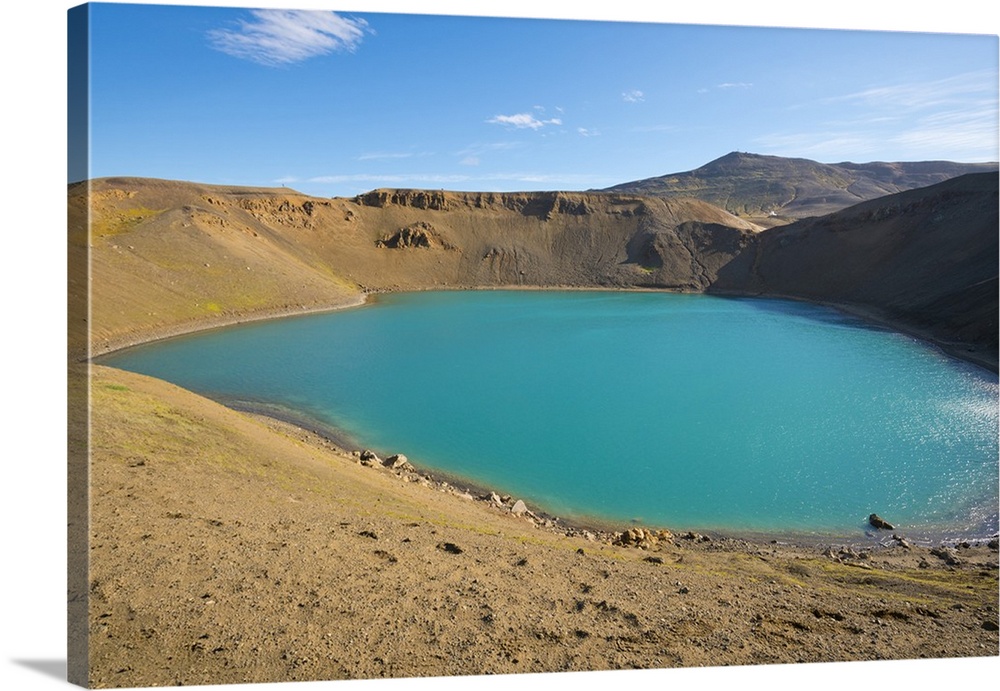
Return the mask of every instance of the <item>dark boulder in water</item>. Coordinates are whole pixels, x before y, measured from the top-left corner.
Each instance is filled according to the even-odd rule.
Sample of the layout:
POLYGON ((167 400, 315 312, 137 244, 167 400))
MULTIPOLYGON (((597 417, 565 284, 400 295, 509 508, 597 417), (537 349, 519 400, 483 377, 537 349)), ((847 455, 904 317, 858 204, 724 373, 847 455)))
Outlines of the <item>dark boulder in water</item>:
POLYGON ((879 516, 874 513, 869 516, 868 520, 869 524, 877 529, 894 530, 894 526, 883 519, 879 516))

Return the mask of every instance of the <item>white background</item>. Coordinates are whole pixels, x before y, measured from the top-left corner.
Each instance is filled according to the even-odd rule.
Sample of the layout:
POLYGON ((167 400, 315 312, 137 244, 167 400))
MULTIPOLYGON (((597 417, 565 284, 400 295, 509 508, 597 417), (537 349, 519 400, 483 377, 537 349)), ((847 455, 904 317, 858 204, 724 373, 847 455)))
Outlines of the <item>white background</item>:
MULTIPOLYGON (((76 3, 53 0, 17 0, 5 4, 0 24, 3 56, 2 161, 3 188, 0 192, 0 276, 6 320, 3 330, 2 425, 3 501, 2 604, 3 648, 0 658, 1 688, 17 690, 64 688, 66 651, 65 556, 65 226, 66 165, 65 82, 66 11, 76 3)), ((544 0, 420 0, 322 0, 245 2, 190 0, 163 4, 251 6, 391 12, 561 18, 997 34, 997 11, 979 0, 953 0, 932 5, 894 0, 843 0, 810 9, 808 2, 713 0, 679 3, 621 0, 601 4, 544 0)), ((771 684, 779 688, 840 689, 861 684, 867 688, 923 688, 977 685, 1000 678, 997 650, 982 651, 992 657, 939 661, 844 663, 731 668, 385 681, 327 682, 199 687, 216 691, 335 689, 424 691, 430 689, 551 689, 626 686, 639 689, 771 684)))

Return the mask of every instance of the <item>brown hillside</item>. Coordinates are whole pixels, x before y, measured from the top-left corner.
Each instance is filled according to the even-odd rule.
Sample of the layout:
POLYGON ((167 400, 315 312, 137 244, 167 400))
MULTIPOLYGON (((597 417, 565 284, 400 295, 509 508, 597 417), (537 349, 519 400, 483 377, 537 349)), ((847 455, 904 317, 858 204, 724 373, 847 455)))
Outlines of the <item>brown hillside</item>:
POLYGON ((802 158, 790 158, 741 152, 732 152, 694 170, 620 184, 603 191, 624 194, 639 194, 669 198, 694 197, 719 206, 736 215, 769 227, 808 217, 829 214, 861 202, 904 191, 923 187, 965 174, 997 171, 997 163, 959 163, 947 161, 844 163, 826 164, 802 158))
MULTIPOLYGON (((645 529, 589 530, 534 513, 514 497, 476 496, 403 465, 373 463, 306 429, 231 409, 159 380, 88 363, 71 362, 69 382, 69 672, 76 683, 99 687, 477 674, 994 655, 997 648, 997 543, 936 547, 886 537, 859 545, 794 545, 645 529)), ((89 325, 93 352, 196 328, 356 302, 368 291, 505 286, 641 287, 789 296, 844 305, 939 340, 955 341, 996 366, 997 177, 976 176, 858 206, 835 216, 759 233, 757 228, 699 200, 570 193, 483 194, 379 189, 353 199, 319 199, 285 189, 254 189, 122 178, 69 187, 70 359, 86 356, 89 325)))
POLYGON ((980 173, 862 203, 831 215, 768 230, 755 237, 740 256, 720 271, 710 291, 790 297, 833 304, 854 310, 942 344, 962 356, 996 370, 998 338, 998 227, 998 174, 980 173))
MULTIPOLYGON (((701 292, 714 280, 715 272, 743 248, 757 228, 701 201, 562 193, 481 194, 408 190, 377 190, 353 199, 312 198, 287 189, 247 189, 143 179, 114 178, 91 182, 92 342, 96 353, 142 338, 253 317, 341 305, 369 291, 498 286, 651 287, 701 292)), ((71 242, 83 243, 86 185, 70 189, 71 242)))
POLYGON ((329 679, 491 674, 991 655, 996 649, 996 547, 940 549, 894 542, 887 547, 803 547, 637 529, 617 534, 592 533, 512 511, 509 505, 475 498, 409 470, 365 465, 313 434, 228 409, 162 381, 99 366, 93 368, 92 512, 88 534, 89 577, 70 598, 88 607, 89 665, 79 682, 95 687, 166 686, 329 679))

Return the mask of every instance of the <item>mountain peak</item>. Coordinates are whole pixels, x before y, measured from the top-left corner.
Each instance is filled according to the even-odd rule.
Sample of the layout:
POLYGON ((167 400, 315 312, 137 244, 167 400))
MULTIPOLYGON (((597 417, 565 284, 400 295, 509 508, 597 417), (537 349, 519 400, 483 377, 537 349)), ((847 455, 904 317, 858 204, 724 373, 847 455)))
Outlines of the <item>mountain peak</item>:
POLYGON ((730 213, 764 226, 786 223, 794 219, 827 214, 865 200, 929 185, 967 173, 997 170, 997 163, 967 164, 937 161, 903 163, 827 164, 803 158, 791 158, 738 151, 733 151, 696 169, 617 185, 602 191, 671 198, 694 197, 721 207, 730 213))

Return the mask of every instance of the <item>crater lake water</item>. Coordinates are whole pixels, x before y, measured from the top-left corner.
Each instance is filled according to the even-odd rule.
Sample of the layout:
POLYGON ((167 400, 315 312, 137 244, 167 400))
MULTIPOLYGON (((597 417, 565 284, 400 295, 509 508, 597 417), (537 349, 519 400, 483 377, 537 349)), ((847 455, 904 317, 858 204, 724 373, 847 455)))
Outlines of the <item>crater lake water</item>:
POLYGON ((102 358, 100 363, 151 375, 220 400, 278 406, 342 431, 360 447, 407 455, 414 464, 524 499, 542 510, 566 518, 721 532, 863 537, 868 514, 877 512, 910 538, 986 537, 997 531, 998 473, 998 383, 996 374, 956 360, 919 341, 823 307, 789 301, 646 292, 458 291, 386 295, 360 308, 242 325, 140 346, 102 358))

